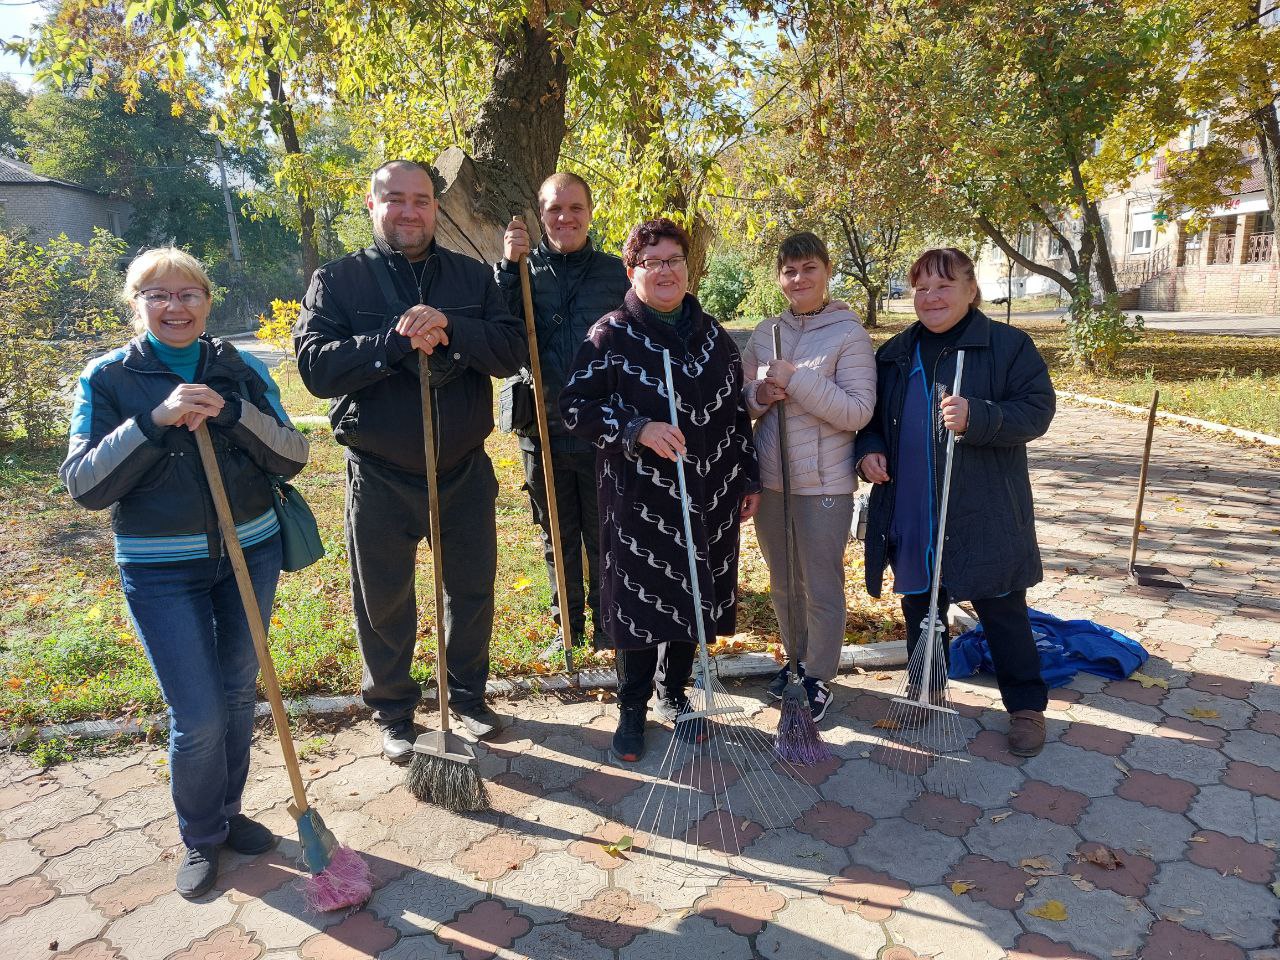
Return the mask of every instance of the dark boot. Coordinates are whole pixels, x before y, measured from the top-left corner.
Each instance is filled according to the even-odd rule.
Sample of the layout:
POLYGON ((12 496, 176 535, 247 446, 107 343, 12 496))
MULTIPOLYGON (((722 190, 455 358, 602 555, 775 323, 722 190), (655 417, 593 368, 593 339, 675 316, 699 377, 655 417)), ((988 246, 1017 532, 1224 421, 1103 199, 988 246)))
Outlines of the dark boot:
POLYGON ((645 748, 644 740, 647 711, 647 704, 620 705, 619 723, 612 741, 611 753, 614 758, 623 762, 636 762, 643 756, 645 748))
POLYGON ((1007 738, 1010 752, 1017 756, 1026 757, 1034 757, 1041 752, 1046 738, 1044 714, 1040 711, 1028 710, 1020 710, 1011 714, 1010 726, 1007 738))

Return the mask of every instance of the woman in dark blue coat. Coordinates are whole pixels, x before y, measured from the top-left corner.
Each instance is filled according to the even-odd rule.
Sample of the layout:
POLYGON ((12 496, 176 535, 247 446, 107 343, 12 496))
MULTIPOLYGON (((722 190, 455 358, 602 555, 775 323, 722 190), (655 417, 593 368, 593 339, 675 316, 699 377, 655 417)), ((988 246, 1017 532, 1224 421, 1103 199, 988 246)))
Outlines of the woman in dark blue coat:
POLYGON ((1029 336, 1012 326, 994 323, 976 307, 979 297, 972 260, 954 247, 924 252, 909 271, 918 321, 884 344, 877 352, 878 398, 872 422, 858 435, 854 454, 860 476, 876 485, 871 495, 866 546, 866 580, 869 594, 879 597, 886 562, 893 570, 895 592, 900 593, 910 650, 927 615, 947 429, 957 435, 938 611, 943 618, 951 600, 970 600, 985 628, 1004 705, 1011 715, 1008 746, 1016 755, 1035 756, 1043 746, 1047 693, 1027 613, 1026 590, 1041 580, 1043 572, 1035 533, 1026 444, 1047 432, 1055 411, 1055 396, 1046 365, 1029 336), (949 397, 959 350, 966 352, 960 394, 949 397))

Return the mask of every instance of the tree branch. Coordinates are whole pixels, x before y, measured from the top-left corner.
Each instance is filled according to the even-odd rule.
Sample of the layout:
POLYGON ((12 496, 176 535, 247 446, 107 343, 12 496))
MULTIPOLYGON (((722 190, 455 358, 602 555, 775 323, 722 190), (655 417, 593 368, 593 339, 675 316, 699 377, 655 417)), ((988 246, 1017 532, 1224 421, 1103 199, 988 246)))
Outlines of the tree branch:
POLYGON ((1030 259, 1022 254, 1012 245, 998 228, 984 214, 978 213, 974 217, 974 224, 989 238, 1014 262, 1032 272, 1052 280, 1070 294, 1075 295, 1072 280, 1059 271, 1030 259))

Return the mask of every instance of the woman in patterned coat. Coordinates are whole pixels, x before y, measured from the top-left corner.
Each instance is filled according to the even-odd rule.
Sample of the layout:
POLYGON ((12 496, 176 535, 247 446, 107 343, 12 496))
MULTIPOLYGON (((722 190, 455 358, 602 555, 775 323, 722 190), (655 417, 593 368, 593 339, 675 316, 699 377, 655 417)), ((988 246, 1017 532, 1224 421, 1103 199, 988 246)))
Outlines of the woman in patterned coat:
POLYGON ((671 220, 656 219, 634 228, 623 250, 631 287, 621 308, 603 317, 590 329, 559 402, 568 431, 596 445, 600 513, 601 601, 606 633, 616 649, 620 719, 611 750, 616 759, 633 763, 643 755, 647 703, 657 681, 660 714, 672 722, 683 710, 698 640, 675 460, 683 456, 692 516, 704 626, 707 637, 735 632, 739 524, 754 515, 759 499, 758 475, 749 419, 741 397, 743 377, 740 355, 729 334, 687 291, 689 236, 671 220), (663 359, 664 349, 670 352, 680 425, 670 425, 663 359))

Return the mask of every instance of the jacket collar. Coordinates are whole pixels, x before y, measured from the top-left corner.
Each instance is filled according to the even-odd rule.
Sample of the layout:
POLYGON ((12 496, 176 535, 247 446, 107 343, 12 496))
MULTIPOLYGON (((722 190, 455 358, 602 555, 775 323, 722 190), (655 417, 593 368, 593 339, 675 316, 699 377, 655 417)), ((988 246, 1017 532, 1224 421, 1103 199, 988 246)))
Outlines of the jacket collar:
POLYGON ((579 249, 567 254, 562 253, 551 248, 544 237, 540 242, 537 249, 540 257, 556 265, 563 264, 574 266, 585 263, 593 257, 595 252, 591 238, 587 237, 584 245, 579 249))
MULTIPOLYGON (((640 300, 633 287, 626 292, 621 311, 630 322, 658 340, 665 340, 674 343, 678 340, 675 327, 652 318, 649 307, 640 300)), ((682 308, 691 321, 689 328, 691 337, 701 335, 710 324, 696 297, 689 293, 685 293, 682 308)))
MULTIPOLYGON (((990 347, 992 320, 977 307, 970 307, 968 314, 968 325, 961 337, 955 345, 955 349, 985 349, 990 347)), ((896 335, 882 347, 884 359, 895 361, 908 359, 914 347, 919 333, 924 328, 918 320, 910 326, 896 335)))
MULTIPOLYGON (((239 383, 250 379, 253 373, 236 350, 229 343, 205 333, 197 341, 201 346, 201 356, 197 371, 197 379, 203 383, 217 377, 239 383)), ((172 372, 157 356, 153 346, 144 333, 132 339, 127 346, 123 363, 126 368, 137 372, 158 373, 172 372)))
POLYGON ((783 311, 780 317, 781 322, 796 330, 809 331, 815 330, 834 323, 851 319, 858 320, 857 315, 846 302, 834 300, 827 304, 821 312, 817 314, 798 317, 789 309, 783 311))

